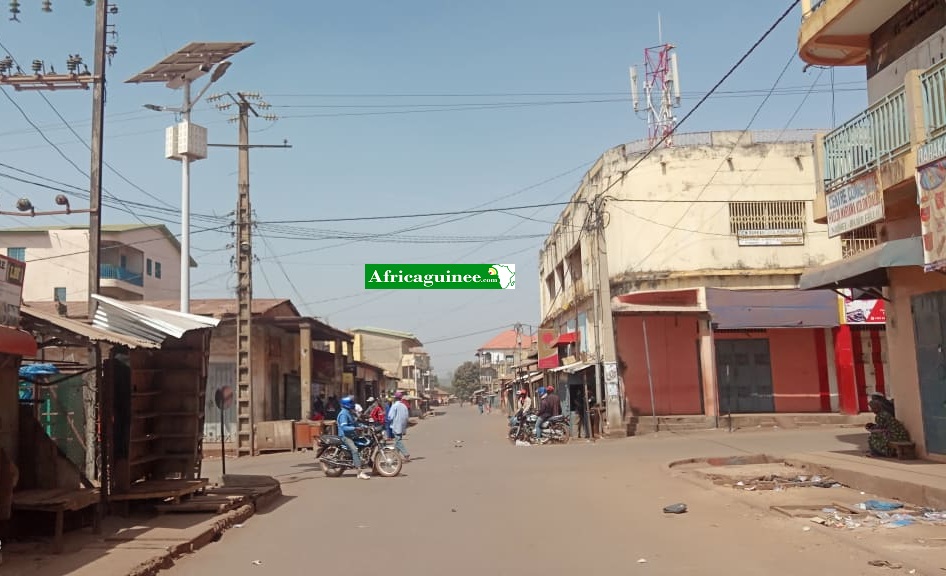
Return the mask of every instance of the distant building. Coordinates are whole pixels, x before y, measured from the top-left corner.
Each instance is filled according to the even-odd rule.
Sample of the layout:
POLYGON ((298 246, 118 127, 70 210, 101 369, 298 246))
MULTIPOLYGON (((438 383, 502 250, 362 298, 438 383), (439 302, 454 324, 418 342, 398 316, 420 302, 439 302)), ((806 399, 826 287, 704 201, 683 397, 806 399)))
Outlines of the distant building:
MULTIPOLYGON (((102 295, 125 301, 156 300, 172 300, 180 298, 180 269, 181 247, 177 239, 164 225, 130 224, 126 225, 103 225, 99 271, 102 295)), ((23 292, 23 300, 30 302, 61 302, 87 300, 89 255, 89 241, 88 226, 47 226, 0 229, 0 249, 8 256, 28 263, 23 292)), ((197 267, 197 263, 191 259, 191 267, 197 267)))
POLYGON ((534 352, 535 338, 528 334, 517 333, 513 328, 497 335, 482 346, 476 352, 477 362, 479 369, 481 387, 486 389, 486 395, 491 398, 500 398, 502 402, 508 401, 507 394, 502 394, 517 377, 517 368, 524 365, 530 354, 534 352))
POLYGON ((399 378, 398 387, 414 395, 419 395, 429 388, 430 380, 430 357, 423 349, 421 341, 412 333, 371 327, 354 329, 350 331, 354 336, 354 357, 356 361, 367 362, 383 368, 387 375, 399 378))

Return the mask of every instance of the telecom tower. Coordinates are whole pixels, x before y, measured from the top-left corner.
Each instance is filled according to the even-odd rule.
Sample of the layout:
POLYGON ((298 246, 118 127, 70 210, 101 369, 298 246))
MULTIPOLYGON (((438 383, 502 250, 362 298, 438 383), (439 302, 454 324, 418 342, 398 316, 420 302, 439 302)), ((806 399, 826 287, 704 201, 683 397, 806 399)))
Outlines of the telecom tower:
POLYGON ((634 112, 647 111, 648 137, 651 146, 665 138, 664 144, 668 147, 672 146, 672 134, 677 122, 673 109, 680 106, 681 101, 676 52, 672 44, 663 44, 661 32, 660 45, 644 49, 644 81, 642 86, 644 98, 642 103, 639 97, 638 72, 636 65, 630 68, 631 90, 634 112))

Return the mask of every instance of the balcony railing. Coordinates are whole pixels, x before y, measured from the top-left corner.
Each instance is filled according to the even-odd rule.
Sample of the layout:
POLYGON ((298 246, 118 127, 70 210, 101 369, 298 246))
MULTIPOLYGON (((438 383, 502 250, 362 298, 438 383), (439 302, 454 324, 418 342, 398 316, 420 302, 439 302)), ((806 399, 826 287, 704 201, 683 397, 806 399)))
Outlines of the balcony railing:
POLYGON ((100 264, 100 279, 111 279, 123 281, 138 286, 143 287, 143 276, 140 272, 136 273, 116 265, 110 264, 100 264))
POLYGON ((902 86, 827 135, 824 141, 825 163, 825 179, 829 187, 833 187, 872 169, 881 163, 892 159, 910 149, 910 140, 905 91, 902 86))
POLYGON ((921 75, 921 81, 923 96, 924 114, 926 122, 927 138, 933 138, 946 131, 946 59, 928 70, 921 75))

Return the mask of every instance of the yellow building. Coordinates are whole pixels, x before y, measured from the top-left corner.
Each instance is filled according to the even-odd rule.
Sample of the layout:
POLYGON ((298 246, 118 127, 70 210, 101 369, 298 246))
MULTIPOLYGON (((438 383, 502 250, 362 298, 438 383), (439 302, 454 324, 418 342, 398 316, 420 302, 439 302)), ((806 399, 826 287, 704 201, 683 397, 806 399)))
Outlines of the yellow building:
POLYGON ((816 160, 822 172, 815 209, 815 221, 827 224, 830 236, 878 243, 867 251, 846 251, 844 259, 812 269, 801 277, 800 288, 852 289, 865 296, 886 298, 888 359, 891 377, 886 392, 895 399, 897 416, 906 425, 921 455, 946 462, 946 359, 943 349, 946 333, 946 253, 946 135, 946 4, 938 0, 802 0, 803 19, 799 31, 799 55, 811 65, 865 67, 869 100, 867 108, 815 142, 816 160))

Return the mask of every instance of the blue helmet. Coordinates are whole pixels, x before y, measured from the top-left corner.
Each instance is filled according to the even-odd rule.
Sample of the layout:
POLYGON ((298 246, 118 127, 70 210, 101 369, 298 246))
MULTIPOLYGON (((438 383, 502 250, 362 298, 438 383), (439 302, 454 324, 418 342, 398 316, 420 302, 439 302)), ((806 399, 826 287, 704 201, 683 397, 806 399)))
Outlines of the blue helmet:
POLYGON ((343 408, 351 410, 355 409, 355 401, 353 397, 349 395, 344 397, 340 400, 340 404, 343 408))
POLYGON ((542 396, 546 394, 546 389, 545 387, 541 387, 537 389, 537 394, 540 396, 542 396))

